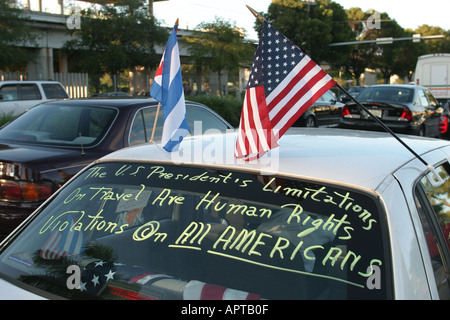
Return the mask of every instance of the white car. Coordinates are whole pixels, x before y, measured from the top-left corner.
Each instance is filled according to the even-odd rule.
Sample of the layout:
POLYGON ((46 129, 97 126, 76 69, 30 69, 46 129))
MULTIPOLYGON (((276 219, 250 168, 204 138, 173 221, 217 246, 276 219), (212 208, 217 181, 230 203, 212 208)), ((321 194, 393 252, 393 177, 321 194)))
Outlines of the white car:
POLYGON ((168 153, 156 145, 148 144, 124 149, 108 155, 86 168, 55 193, 0 245, 0 297, 4 299, 32 298, 109 299, 356 299, 444 299, 450 298, 448 272, 449 259, 450 145, 447 141, 405 135, 402 140, 422 158, 417 158, 389 134, 335 129, 295 128, 287 132, 280 141, 280 146, 256 161, 246 162, 233 158, 236 132, 187 138, 183 141, 178 152, 168 153))
POLYGON ((28 110, 29 108, 46 101, 70 98, 61 83, 54 81, 0 81, 0 112, 4 114, 12 114, 17 116, 28 110))

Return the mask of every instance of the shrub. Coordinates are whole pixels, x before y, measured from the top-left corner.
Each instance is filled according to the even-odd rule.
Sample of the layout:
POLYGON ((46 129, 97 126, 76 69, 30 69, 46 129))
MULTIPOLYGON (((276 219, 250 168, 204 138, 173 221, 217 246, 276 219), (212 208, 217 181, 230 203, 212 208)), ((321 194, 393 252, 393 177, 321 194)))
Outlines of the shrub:
POLYGON ((0 127, 16 118, 17 117, 13 115, 13 112, 5 114, 0 112, 0 127))
POLYGON ((244 100, 229 96, 225 97, 210 96, 202 95, 198 95, 196 96, 186 96, 186 100, 198 102, 203 104, 207 106, 213 110, 229 122, 233 126, 238 128, 239 124, 242 108, 243 101, 244 100))

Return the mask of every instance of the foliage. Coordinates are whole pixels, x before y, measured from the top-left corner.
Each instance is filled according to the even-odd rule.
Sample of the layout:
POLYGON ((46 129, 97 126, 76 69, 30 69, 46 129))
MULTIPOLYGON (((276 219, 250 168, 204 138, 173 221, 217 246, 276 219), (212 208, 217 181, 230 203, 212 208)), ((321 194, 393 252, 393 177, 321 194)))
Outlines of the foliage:
POLYGON ((14 112, 10 112, 8 113, 1 113, 0 116, 0 127, 8 123, 16 118, 17 116, 14 115, 14 112))
POLYGON ((193 32, 192 36, 185 36, 184 39, 187 43, 188 49, 196 69, 205 71, 208 70, 218 73, 219 83, 219 88, 222 88, 221 82, 221 74, 222 70, 226 69, 231 72, 237 71, 240 66, 248 66, 251 62, 254 51, 254 48, 242 37, 239 29, 234 24, 217 17, 213 22, 203 22, 197 26, 197 31, 193 32))
POLYGON ((31 50, 27 50, 24 46, 26 44, 31 44, 35 43, 36 37, 32 32, 32 28, 26 23, 26 19, 22 15, 22 11, 10 6, 11 1, 7 0, 0 0, 0 70, 7 71, 16 71, 24 69, 27 63, 32 60, 35 55, 31 50))
POLYGON ((243 104, 243 100, 232 97, 223 97, 200 95, 195 96, 186 96, 186 100, 198 102, 203 104, 209 107, 220 115, 226 120, 233 126, 235 127, 239 126, 239 123, 243 104))
POLYGON ((155 19, 148 16, 148 8, 142 0, 123 0, 117 5, 102 5, 100 10, 89 8, 81 12, 81 28, 70 30, 75 39, 67 41, 64 46, 72 61, 78 66, 73 69, 88 70, 93 74, 100 74, 107 73, 111 75, 116 74, 128 69, 132 69, 138 66, 143 67, 152 67, 158 64, 160 56, 155 53, 155 44, 163 44, 167 41, 168 35, 157 23, 155 19))
POLYGON ((268 13, 264 15, 267 21, 273 24, 273 26, 309 55, 313 59, 319 62, 325 61, 335 67, 340 67, 343 62, 346 61, 352 49, 348 47, 329 47, 329 43, 351 41, 355 39, 355 34, 351 29, 347 20, 347 16, 346 12, 341 5, 330 0, 317 0, 316 5, 310 5, 306 1, 288 0, 273 0, 268 9, 268 13))
MULTIPOLYGON (((450 52, 449 37, 447 32, 447 38, 443 40, 428 40, 419 42, 405 41, 396 41, 390 44, 362 44, 354 46, 354 50, 349 60, 344 63, 343 67, 345 71, 357 80, 357 85, 359 85, 359 78, 366 68, 372 68, 380 71, 384 82, 388 82, 391 75, 396 74, 412 82, 412 77, 414 72, 418 57, 425 54, 444 52, 450 52)), ((420 34, 423 36, 445 34, 444 30, 438 27, 432 27, 425 25, 420 27, 415 30, 408 29, 404 29, 393 19, 389 17, 387 13, 380 13, 380 27, 372 29, 367 28, 367 21, 372 15, 374 11, 364 12, 359 8, 350 8, 347 12, 353 28, 358 35, 356 40, 374 40, 378 38, 392 37, 393 38, 412 38, 414 34, 420 34)))

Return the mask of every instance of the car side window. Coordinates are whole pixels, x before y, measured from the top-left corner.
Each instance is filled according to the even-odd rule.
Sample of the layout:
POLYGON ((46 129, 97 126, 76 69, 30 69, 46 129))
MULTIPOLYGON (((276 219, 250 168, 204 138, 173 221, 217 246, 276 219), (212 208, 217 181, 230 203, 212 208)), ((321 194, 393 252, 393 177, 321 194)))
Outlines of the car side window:
POLYGON ((144 121, 142 110, 141 110, 136 113, 135 119, 133 121, 130 131, 130 136, 129 141, 130 145, 135 145, 144 143, 148 140, 146 136, 146 133, 144 121))
POLYGON ((18 91, 18 86, 16 85, 5 85, 0 88, 0 92, 1 100, 6 101, 13 101, 18 100, 19 96, 18 91))
POLYGON ((67 94, 62 87, 58 84, 42 84, 42 87, 47 98, 50 99, 61 99, 68 98, 68 96, 67 94))
POLYGON ((428 106, 429 104, 426 96, 424 91, 422 90, 418 90, 418 104, 422 106, 428 106))
POLYGON ((20 87, 20 100, 39 100, 41 99, 41 95, 37 86, 38 85, 32 84, 21 84, 20 87))
POLYGON ((438 103, 432 94, 428 91, 426 91, 426 95, 428 99, 429 103, 430 106, 434 108, 438 107, 438 103))
MULTIPOLYGON (((151 140, 154 126, 156 127, 153 135, 153 141, 160 141, 161 139, 163 127, 163 111, 160 107, 156 124, 155 126, 154 121, 157 110, 156 105, 151 107, 145 107, 138 112, 132 124, 130 134, 130 145, 135 145, 147 142, 151 140)), ((228 125, 218 117, 208 110, 199 106, 187 104, 186 107, 186 116, 190 131, 191 134, 202 134, 211 129, 224 130, 228 129, 228 125), (201 125, 197 123, 201 121, 201 125)))
POLYGON ((433 268, 435 279, 439 294, 441 299, 450 299, 450 283, 449 268, 448 264, 450 251, 450 179, 448 164, 437 167, 436 173, 433 172, 422 178, 416 190, 416 201, 418 210, 426 240, 433 268), (435 173, 439 175, 439 180, 436 176, 435 173))
POLYGON ((333 100, 335 100, 333 96, 328 92, 325 92, 321 97, 320 101, 321 99, 321 101, 330 102, 333 100))
POLYGON ((224 130, 228 129, 228 126, 216 116, 208 110, 201 107, 200 106, 190 105, 187 104, 186 107, 187 116, 186 116, 190 131, 191 134, 201 133, 205 133, 206 131, 211 129, 224 130), (199 120, 201 123, 201 128, 197 128, 199 120))

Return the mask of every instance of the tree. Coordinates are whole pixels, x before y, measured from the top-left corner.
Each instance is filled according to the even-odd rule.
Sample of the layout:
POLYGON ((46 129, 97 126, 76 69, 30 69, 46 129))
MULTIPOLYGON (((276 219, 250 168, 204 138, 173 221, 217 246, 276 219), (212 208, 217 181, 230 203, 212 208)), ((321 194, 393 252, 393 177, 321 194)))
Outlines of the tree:
MULTIPOLYGON (((404 51, 405 43, 402 41, 395 41, 390 44, 370 44, 376 48, 376 52, 373 56, 371 63, 373 69, 379 70, 383 77, 384 83, 389 83, 390 77, 394 75, 406 76, 404 66, 399 59, 404 51)), ((364 36, 362 40, 375 40, 379 38, 388 38, 386 37, 399 38, 405 37, 408 35, 402 27, 398 24, 396 20, 389 17, 387 13, 380 13, 380 28, 369 29, 364 36)))
MULTIPOLYGON (((237 71, 240 66, 248 66, 251 61, 252 56, 254 52, 254 47, 245 40, 240 31, 234 24, 217 16, 213 22, 203 22, 196 27, 197 31, 193 32, 192 36, 188 36, 184 37, 187 43, 188 49, 195 66, 196 70, 210 70, 218 73, 219 88, 222 88, 221 79, 222 71, 225 69, 229 71, 237 71)), ((219 90, 221 95, 223 90, 219 90)))
POLYGON ((152 67, 158 64, 161 57, 157 55, 154 48, 155 44, 163 44, 167 41, 168 33, 158 25, 156 20, 148 15, 148 8, 142 0, 123 0, 113 5, 102 5, 100 10, 86 9, 81 12, 81 28, 70 30, 75 39, 67 41, 64 46, 70 57, 74 60, 75 68, 81 71, 89 70, 90 74, 102 74, 107 73, 112 76, 123 71, 137 67, 152 67))
MULTIPOLYGON (((352 46, 352 52, 349 57, 342 65, 343 69, 349 74, 356 80, 356 85, 359 86, 360 84, 360 78, 361 76, 369 66, 372 58, 375 53, 376 49, 374 46, 361 45, 355 44, 357 45, 352 46)), ((369 17, 368 13, 363 12, 360 8, 351 8, 347 11, 347 15, 349 22, 350 26, 356 35, 356 40, 361 40, 364 36, 366 32, 366 27, 365 22, 369 17)))
POLYGON ((273 0, 268 9, 268 13, 263 15, 267 21, 273 24, 273 26, 314 59, 318 62, 325 61, 334 67, 340 67, 348 58, 352 51, 352 47, 331 47, 328 45, 335 42, 354 41, 356 34, 351 30, 348 20, 346 12, 341 5, 330 0, 317 0, 315 5, 311 5, 305 1, 291 0, 273 0))
POLYGON ((22 10, 15 8, 10 4, 15 3, 8 0, 0 0, 0 70, 9 71, 15 71, 23 69, 28 62, 32 61, 35 55, 32 51, 25 48, 24 45, 31 45, 35 42, 36 37, 32 32, 31 27, 26 23, 26 19, 22 15, 22 10))
POLYGON ((425 40, 421 42, 422 48, 421 54, 444 53, 450 52, 450 30, 446 32, 445 30, 440 27, 431 26, 427 25, 422 25, 417 28, 413 33, 420 34, 423 36, 439 35, 443 35, 447 36, 443 39, 431 40, 425 40))

